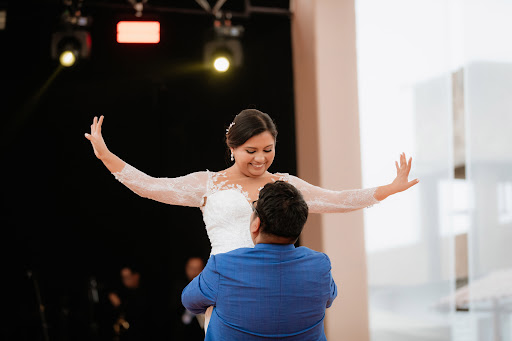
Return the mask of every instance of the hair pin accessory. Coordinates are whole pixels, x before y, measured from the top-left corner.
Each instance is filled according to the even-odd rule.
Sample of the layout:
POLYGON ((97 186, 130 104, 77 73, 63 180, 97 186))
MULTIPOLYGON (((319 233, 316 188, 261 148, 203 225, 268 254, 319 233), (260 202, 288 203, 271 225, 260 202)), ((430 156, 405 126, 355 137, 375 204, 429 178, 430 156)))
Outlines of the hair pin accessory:
POLYGON ((226 136, 229 132, 229 131, 234 124, 235 126, 235 122, 232 122, 226 130, 226 136))

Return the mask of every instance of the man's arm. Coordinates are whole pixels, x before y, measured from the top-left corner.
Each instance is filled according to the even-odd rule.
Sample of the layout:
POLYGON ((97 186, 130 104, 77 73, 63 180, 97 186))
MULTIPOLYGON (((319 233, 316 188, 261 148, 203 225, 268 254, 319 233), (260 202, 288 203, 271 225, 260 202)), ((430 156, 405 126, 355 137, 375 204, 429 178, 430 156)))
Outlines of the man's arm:
POLYGON ((325 256, 329 266, 329 271, 328 276, 329 274, 330 290, 330 296, 327 302, 326 307, 327 308, 329 308, 332 304, 334 300, 337 296, 337 287, 332 276, 331 269, 331 265, 329 257, 326 254, 325 256))
POLYGON ((209 306, 214 306, 216 303, 218 291, 219 279, 219 275, 216 269, 215 255, 212 255, 207 264, 201 273, 191 281, 183 291, 181 299, 183 304, 186 309, 195 314, 204 313, 209 306))

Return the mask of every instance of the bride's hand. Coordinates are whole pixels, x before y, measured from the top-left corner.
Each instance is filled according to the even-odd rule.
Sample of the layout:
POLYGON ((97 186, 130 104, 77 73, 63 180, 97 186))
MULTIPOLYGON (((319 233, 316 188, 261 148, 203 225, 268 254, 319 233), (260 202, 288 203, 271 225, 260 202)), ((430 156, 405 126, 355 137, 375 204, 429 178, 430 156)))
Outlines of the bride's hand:
POLYGON ((109 151, 105 143, 101 133, 101 127, 103 122, 104 116, 102 115, 99 119, 95 116, 93 120, 93 124, 91 126, 91 134, 85 133, 85 137, 91 142, 94 152, 97 158, 101 160, 103 158, 107 155, 109 151))
POLYGON ((401 192, 417 184, 420 180, 416 179, 409 181, 408 178, 411 168, 412 162, 412 158, 409 158, 409 161, 406 160, 405 152, 400 155, 400 165, 395 161, 397 172, 397 176, 391 184, 394 193, 401 192))

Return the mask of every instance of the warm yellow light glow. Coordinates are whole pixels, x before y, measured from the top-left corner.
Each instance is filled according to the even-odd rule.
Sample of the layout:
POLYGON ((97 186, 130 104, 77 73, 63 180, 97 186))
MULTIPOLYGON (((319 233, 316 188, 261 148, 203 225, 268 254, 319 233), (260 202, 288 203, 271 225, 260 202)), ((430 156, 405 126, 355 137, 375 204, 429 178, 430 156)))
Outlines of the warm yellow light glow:
POLYGON ((230 64, 229 60, 225 57, 217 57, 214 62, 214 68, 219 72, 224 72, 228 70, 230 66, 230 64))
POLYGON ((71 66, 75 63, 76 59, 75 55, 73 52, 69 51, 66 51, 62 52, 59 58, 60 64, 66 67, 70 67, 71 66))

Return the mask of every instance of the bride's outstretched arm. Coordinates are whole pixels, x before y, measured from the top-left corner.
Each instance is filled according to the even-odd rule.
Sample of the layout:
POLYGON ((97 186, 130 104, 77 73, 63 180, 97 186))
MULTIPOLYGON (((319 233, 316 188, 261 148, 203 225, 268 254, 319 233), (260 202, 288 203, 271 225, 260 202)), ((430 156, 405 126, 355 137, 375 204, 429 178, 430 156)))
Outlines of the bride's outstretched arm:
POLYGON ((115 178, 141 197, 147 198, 168 204, 174 205, 194 207, 201 207, 204 203, 204 198, 206 194, 208 176, 208 172, 195 172, 184 176, 173 178, 158 178, 152 177, 140 171, 126 163, 122 171, 113 173, 115 178))
POLYGON ((175 178, 154 178, 138 170, 125 162, 114 154, 109 151, 101 135, 101 127, 103 120, 103 115, 98 120, 95 116, 91 128, 91 134, 85 134, 85 137, 91 142, 95 154, 104 164, 107 168, 117 179, 131 190, 140 196, 168 204, 184 206, 198 207, 202 206, 207 186, 208 176, 207 172, 198 172, 175 178))
POLYGON ((310 213, 334 213, 349 212, 371 206, 378 203, 391 195, 405 190, 418 183, 418 179, 408 181, 408 177, 411 167, 412 159, 406 160, 405 154, 401 154, 400 159, 400 167, 396 161, 397 175, 394 181, 390 184, 382 186, 365 189, 335 191, 326 189, 312 185, 297 177, 290 176, 289 181, 299 189, 303 195, 308 205, 310 213))

